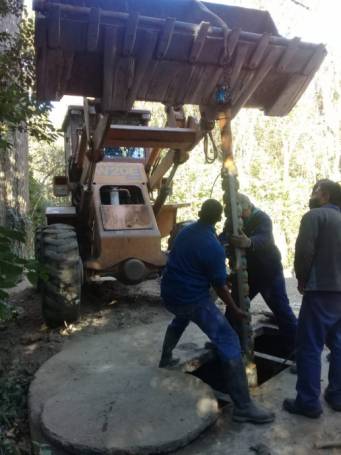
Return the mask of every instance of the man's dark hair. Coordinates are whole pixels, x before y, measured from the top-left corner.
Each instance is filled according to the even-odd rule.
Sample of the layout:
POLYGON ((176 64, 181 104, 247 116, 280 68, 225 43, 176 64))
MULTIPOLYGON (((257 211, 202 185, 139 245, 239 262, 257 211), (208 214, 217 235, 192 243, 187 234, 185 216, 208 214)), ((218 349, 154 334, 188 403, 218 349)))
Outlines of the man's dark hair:
POLYGON ((221 219, 223 208, 219 201, 218 201, 214 199, 208 199, 203 203, 199 212, 199 220, 205 223, 210 224, 214 224, 221 219))
POLYGON ((340 184, 328 179, 320 179, 314 186, 314 190, 318 187, 320 188, 322 192, 328 193, 329 197, 329 201, 330 203, 338 206, 341 207, 341 188, 340 184))

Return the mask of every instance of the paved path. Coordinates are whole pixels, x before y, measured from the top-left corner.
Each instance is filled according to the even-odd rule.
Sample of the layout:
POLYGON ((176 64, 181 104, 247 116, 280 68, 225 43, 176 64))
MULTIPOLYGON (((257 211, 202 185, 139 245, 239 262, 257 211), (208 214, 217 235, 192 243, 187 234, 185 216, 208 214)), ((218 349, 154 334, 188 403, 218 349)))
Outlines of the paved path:
MULTIPOLYGON (((231 406, 226 406, 220 413, 212 390, 198 379, 180 371, 165 371, 157 368, 166 321, 164 319, 154 323, 95 336, 83 337, 67 345, 64 350, 47 361, 40 369, 30 387, 29 404, 31 431, 34 441, 48 444, 53 455, 81 454, 113 454, 117 453, 138 454, 159 453, 176 450, 177 455, 250 455, 252 446, 260 453, 275 455, 310 455, 322 453, 316 446, 333 443, 341 444, 341 415, 332 411, 324 404, 324 416, 316 421, 289 415, 280 409, 283 398, 294 396, 296 378, 287 369, 252 392, 258 400, 277 413, 276 421, 271 425, 257 426, 249 424, 236 424, 231 421, 231 406)), ((194 371, 210 352, 202 349, 208 339, 192 324, 187 330, 174 354, 181 357, 182 371, 194 371)), ((295 280, 287 280, 288 294, 296 312, 299 308, 301 299, 297 293, 295 280)), ((254 314, 267 308, 258 296, 251 307, 254 314)), ((328 365, 324 357, 323 362, 322 389, 326 386, 328 365)), ((323 454, 332 455, 341 453, 340 447, 323 450, 323 454)), ((152 294, 157 297, 157 285, 152 294)))

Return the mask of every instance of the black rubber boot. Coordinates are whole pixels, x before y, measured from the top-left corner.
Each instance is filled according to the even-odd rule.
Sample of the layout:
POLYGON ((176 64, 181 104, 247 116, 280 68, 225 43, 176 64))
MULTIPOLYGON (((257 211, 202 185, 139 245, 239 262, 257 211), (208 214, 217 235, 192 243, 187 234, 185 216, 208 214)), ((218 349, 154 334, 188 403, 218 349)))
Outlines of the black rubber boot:
POLYGON ((292 414, 302 415, 303 416, 314 419, 319 418, 322 413, 322 409, 304 409, 297 405, 296 400, 294 399, 285 399, 283 402, 283 409, 292 414))
POLYGON ((289 372, 294 375, 297 375, 297 367, 296 363, 295 363, 291 365, 289 369, 289 372))
POLYGON ((159 367, 162 368, 174 366, 179 362, 179 359, 173 359, 172 352, 182 335, 175 331, 172 327, 168 326, 165 335, 163 343, 161 358, 159 363, 159 367))
POLYGON ((328 389, 328 387, 327 387, 324 393, 324 396, 325 400, 333 410, 337 412, 341 412, 341 402, 336 402, 331 399, 330 396, 328 389))
POLYGON ((258 424, 268 423, 273 421, 275 417, 275 414, 255 404, 250 397, 245 369, 242 358, 238 359, 235 359, 223 362, 223 370, 226 382, 227 382, 227 390, 233 402, 234 406, 232 417, 233 420, 237 422, 248 422, 258 424))
POLYGON ((207 342, 206 342, 204 346, 206 350, 207 349, 212 350, 212 351, 217 352, 217 348, 215 344, 209 341, 207 342))

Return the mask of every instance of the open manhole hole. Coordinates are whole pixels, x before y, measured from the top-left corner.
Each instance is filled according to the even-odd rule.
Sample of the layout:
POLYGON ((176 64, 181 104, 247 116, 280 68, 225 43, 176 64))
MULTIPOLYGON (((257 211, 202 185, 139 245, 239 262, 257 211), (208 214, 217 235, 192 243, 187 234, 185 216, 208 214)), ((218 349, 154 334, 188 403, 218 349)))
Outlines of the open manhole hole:
MULTIPOLYGON (((294 363, 291 360, 292 354, 288 348, 287 340, 281 336, 277 328, 273 326, 258 326, 255 330, 255 362, 257 370, 258 386, 269 380, 294 363)), ((191 373, 212 387, 218 394, 218 400, 220 396, 221 405, 224 405, 224 395, 227 394, 226 384, 220 362, 217 356, 212 356, 214 357, 205 362, 199 367, 191 373)))
POLYGON ((257 369, 258 385, 260 385, 278 374, 285 369, 293 365, 293 353, 288 343, 288 340, 280 334, 278 328, 269 326, 259 326, 256 330, 254 349, 255 353, 255 361, 257 369))

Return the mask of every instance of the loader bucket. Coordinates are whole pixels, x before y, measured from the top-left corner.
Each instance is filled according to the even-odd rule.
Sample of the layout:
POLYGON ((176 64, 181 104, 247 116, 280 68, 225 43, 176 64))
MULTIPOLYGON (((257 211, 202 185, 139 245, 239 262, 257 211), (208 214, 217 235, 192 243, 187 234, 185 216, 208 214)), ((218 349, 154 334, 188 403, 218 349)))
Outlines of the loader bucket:
POLYGON ((325 46, 301 42, 298 38, 289 40, 280 36, 268 12, 189 0, 35 0, 36 22, 37 90, 39 100, 59 100, 64 94, 101 98, 103 111, 127 111, 131 109, 135 100, 155 101, 171 105, 193 104, 203 106, 227 105, 231 108, 233 117, 243 106, 262 109, 267 115, 280 116, 286 115, 295 105, 319 67, 326 54, 325 46))

